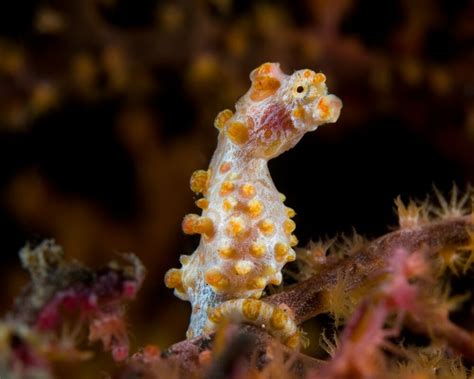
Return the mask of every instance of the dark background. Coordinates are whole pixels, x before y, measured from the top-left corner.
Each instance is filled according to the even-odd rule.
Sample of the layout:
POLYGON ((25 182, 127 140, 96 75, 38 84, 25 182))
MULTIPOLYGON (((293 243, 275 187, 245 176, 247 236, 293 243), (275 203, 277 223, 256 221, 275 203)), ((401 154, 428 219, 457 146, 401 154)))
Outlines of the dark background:
POLYGON ((197 211, 187 180, 194 169, 206 168, 217 140, 212 118, 222 109, 231 107, 249 86, 249 71, 267 61, 280 61, 285 72, 306 68, 326 73, 329 90, 345 103, 339 121, 306 136, 294 149, 269 163, 277 188, 287 196, 287 204, 296 210, 297 235, 302 246, 309 241, 355 230, 368 237, 378 237, 397 224, 393 202, 394 197, 422 199, 432 192, 433 183, 446 195, 454 182, 462 189, 474 179, 474 1, 364 1, 346 0, 268 1, 206 0, 198 1, 53 0, 43 1, 0 2, 0 223, 1 249, 0 284, 3 289, 0 305, 3 314, 26 279, 16 255, 26 241, 54 237, 71 257, 94 267, 115 258, 117 252, 132 251, 142 259, 149 271, 138 300, 129 308, 133 347, 155 342, 162 348, 184 337, 189 312, 188 304, 177 299, 162 285, 165 270, 178 266, 178 255, 191 253, 198 240, 181 234, 180 223, 184 214, 197 211))

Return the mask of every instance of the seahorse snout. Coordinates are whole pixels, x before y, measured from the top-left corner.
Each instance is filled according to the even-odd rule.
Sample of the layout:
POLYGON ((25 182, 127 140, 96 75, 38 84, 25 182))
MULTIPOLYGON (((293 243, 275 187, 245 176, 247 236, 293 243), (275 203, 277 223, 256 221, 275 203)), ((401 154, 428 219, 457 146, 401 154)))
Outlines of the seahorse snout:
POLYGON ((318 125, 324 123, 334 123, 338 120, 342 107, 342 101, 335 95, 330 94, 321 97, 313 110, 313 116, 314 120, 318 125))

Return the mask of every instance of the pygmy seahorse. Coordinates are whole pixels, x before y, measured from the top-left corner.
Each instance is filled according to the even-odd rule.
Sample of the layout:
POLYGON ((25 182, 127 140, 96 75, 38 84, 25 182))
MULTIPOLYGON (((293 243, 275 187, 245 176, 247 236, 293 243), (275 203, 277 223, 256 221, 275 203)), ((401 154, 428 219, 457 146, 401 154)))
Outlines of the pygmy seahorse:
POLYGON ((183 268, 169 270, 164 278, 167 287, 175 289, 175 295, 192 303, 192 316, 186 337, 190 338, 212 330, 225 317, 235 321, 243 321, 260 325, 266 323, 270 333, 285 341, 290 347, 297 347, 298 332, 291 317, 282 309, 258 300, 267 284, 279 285, 282 280, 281 268, 288 262, 295 260, 294 249, 298 242, 295 236, 294 210, 284 205, 284 196, 277 191, 269 173, 267 162, 295 145, 307 131, 315 131, 320 124, 337 122, 343 103, 336 96, 327 94, 324 74, 305 69, 288 76, 282 72, 278 63, 265 63, 250 73, 251 89, 235 104, 235 113, 227 109, 218 114, 214 123, 219 132, 217 147, 208 169, 195 171, 190 180, 191 190, 204 196, 195 202, 202 211, 202 215, 192 214, 186 215, 181 226, 185 234, 201 234, 200 244, 192 255, 179 257, 183 268))

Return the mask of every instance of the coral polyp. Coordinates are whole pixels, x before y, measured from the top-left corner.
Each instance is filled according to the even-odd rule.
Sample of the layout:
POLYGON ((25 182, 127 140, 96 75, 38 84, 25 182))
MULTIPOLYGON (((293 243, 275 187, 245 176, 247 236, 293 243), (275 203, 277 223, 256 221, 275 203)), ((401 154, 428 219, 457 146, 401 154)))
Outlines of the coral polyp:
POLYGON ((202 210, 202 215, 190 214, 185 217, 182 224, 184 234, 201 234, 200 244, 192 256, 181 256, 182 268, 169 270, 165 277, 166 286, 175 289, 175 293, 179 298, 190 301, 193 309, 187 338, 200 335, 208 318, 208 311, 226 301, 234 299, 260 298, 267 284, 279 285, 282 280, 281 268, 287 263, 295 260, 295 247, 297 240, 293 233, 296 226, 292 218, 296 212, 285 205, 271 178, 267 165, 268 161, 296 145, 305 133, 316 130, 319 125, 336 122, 343 104, 336 96, 328 94, 325 75, 309 70, 301 70, 289 75, 283 73, 278 63, 265 63, 250 73, 252 85, 248 92, 237 101, 234 112, 226 109, 218 114, 214 124, 219 132, 217 147, 208 169, 194 171, 189 184, 194 192, 204 196, 196 202, 202 210))

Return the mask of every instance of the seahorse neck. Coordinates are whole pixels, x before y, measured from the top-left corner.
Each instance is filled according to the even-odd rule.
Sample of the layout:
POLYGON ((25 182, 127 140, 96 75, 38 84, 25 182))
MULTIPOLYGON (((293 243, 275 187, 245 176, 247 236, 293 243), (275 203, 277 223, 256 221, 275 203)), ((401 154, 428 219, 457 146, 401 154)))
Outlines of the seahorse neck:
POLYGON ((263 158, 253 157, 246 153, 244 149, 235 145, 223 136, 219 136, 218 144, 209 166, 213 175, 219 172, 222 165, 227 162, 231 164, 230 172, 237 174, 250 181, 258 180, 259 181, 268 181, 273 184, 268 168, 267 160, 263 158))

